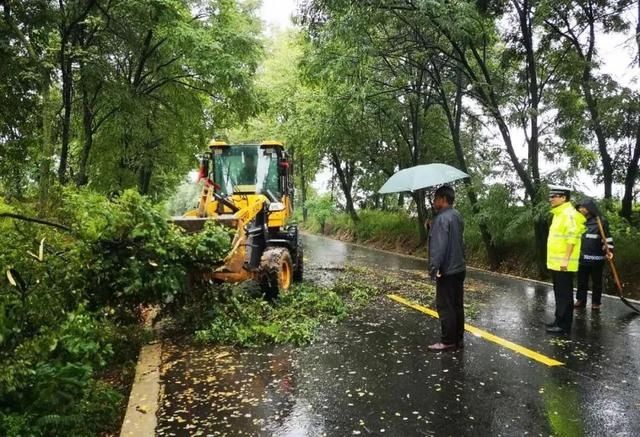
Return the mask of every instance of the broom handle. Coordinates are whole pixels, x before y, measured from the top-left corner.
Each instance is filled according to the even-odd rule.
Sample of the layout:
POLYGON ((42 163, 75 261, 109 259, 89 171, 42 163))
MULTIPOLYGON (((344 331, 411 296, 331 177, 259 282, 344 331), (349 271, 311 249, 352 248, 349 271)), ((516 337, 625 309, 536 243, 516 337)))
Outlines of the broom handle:
POLYGON ((596 215, 596 219, 598 226, 601 238, 604 245, 605 250, 611 271, 613 275, 615 283, 621 295, 622 293, 622 286, 619 278, 618 273, 613 260, 611 256, 611 252, 609 248, 606 235, 600 217, 596 215))

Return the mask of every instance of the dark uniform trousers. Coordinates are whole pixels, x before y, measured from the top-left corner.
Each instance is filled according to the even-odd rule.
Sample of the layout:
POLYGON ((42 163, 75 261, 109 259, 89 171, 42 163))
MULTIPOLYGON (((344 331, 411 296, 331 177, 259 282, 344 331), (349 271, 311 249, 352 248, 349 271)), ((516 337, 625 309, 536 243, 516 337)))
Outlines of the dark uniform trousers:
POLYGON ((464 271, 456 274, 442 276, 436 279, 436 307, 440 321, 442 335, 441 342, 447 344, 455 344, 463 341, 465 320, 464 319, 463 294, 463 288, 466 272, 464 271))
POLYGON ((556 304, 555 319, 555 325, 561 328, 567 333, 571 331, 573 316, 573 278, 574 272, 558 271, 552 270, 553 285, 556 304))
POLYGON ((587 291, 589 287, 589 278, 591 278, 592 284, 592 304, 596 305, 600 305, 603 288, 603 271, 604 263, 596 263, 587 265, 581 264, 578 271, 577 290, 576 298, 584 304, 587 299, 587 291))

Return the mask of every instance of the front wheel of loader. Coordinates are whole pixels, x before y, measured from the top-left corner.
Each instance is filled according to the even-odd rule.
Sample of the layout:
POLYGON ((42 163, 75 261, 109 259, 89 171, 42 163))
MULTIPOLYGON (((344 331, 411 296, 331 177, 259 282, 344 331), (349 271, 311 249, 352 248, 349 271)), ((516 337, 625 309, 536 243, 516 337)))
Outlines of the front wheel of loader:
POLYGON ((293 280, 293 267, 290 253, 286 248, 278 247, 265 249, 261 261, 261 270, 260 285, 267 299, 273 299, 277 298, 280 292, 286 292, 290 287, 293 280))

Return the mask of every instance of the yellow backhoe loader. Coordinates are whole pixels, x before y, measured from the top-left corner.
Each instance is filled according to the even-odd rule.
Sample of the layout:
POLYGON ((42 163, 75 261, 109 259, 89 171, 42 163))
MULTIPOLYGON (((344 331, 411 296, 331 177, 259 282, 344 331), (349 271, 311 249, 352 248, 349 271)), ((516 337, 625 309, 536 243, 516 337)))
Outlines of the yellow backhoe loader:
POLYGON ((181 217, 175 217, 174 222, 189 232, 196 232, 202 229, 206 221, 212 220, 235 230, 230 253, 226 257, 223 265, 211 267, 210 280, 237 283, 249 280, 257 280, 268 299, 276 298, 281 291, 286 291, 294 281, 301 281, 303 276, 303 251, 296 225, 290 223, 293 211, 293 170, 289 157, 281 143, 272 141, 249 145, 230 145, 224 142, 213 140, 209 145, 209 151, 199 156, 200 166, 199 178, 205 180, 197 208, 187 212, 181 217))

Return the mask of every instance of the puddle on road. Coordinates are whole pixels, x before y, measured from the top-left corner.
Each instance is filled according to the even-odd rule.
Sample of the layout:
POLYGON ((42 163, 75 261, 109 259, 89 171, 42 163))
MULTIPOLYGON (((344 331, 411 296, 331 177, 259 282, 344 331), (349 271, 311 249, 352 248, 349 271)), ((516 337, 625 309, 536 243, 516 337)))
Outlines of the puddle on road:
MULTIPOLYGON (((296 374, 295 355, 290 347, 268 347, 252 349, 242 349, 230 347, 185 347, 185 343, 165 344, 163 355, 162 379, 164 387, 156 434, 160 436, 189 435, 269 435, 273 427, 281 428, 296 406, 296 374)), ((299 418, 298 423, 305 422, 299 418)))

